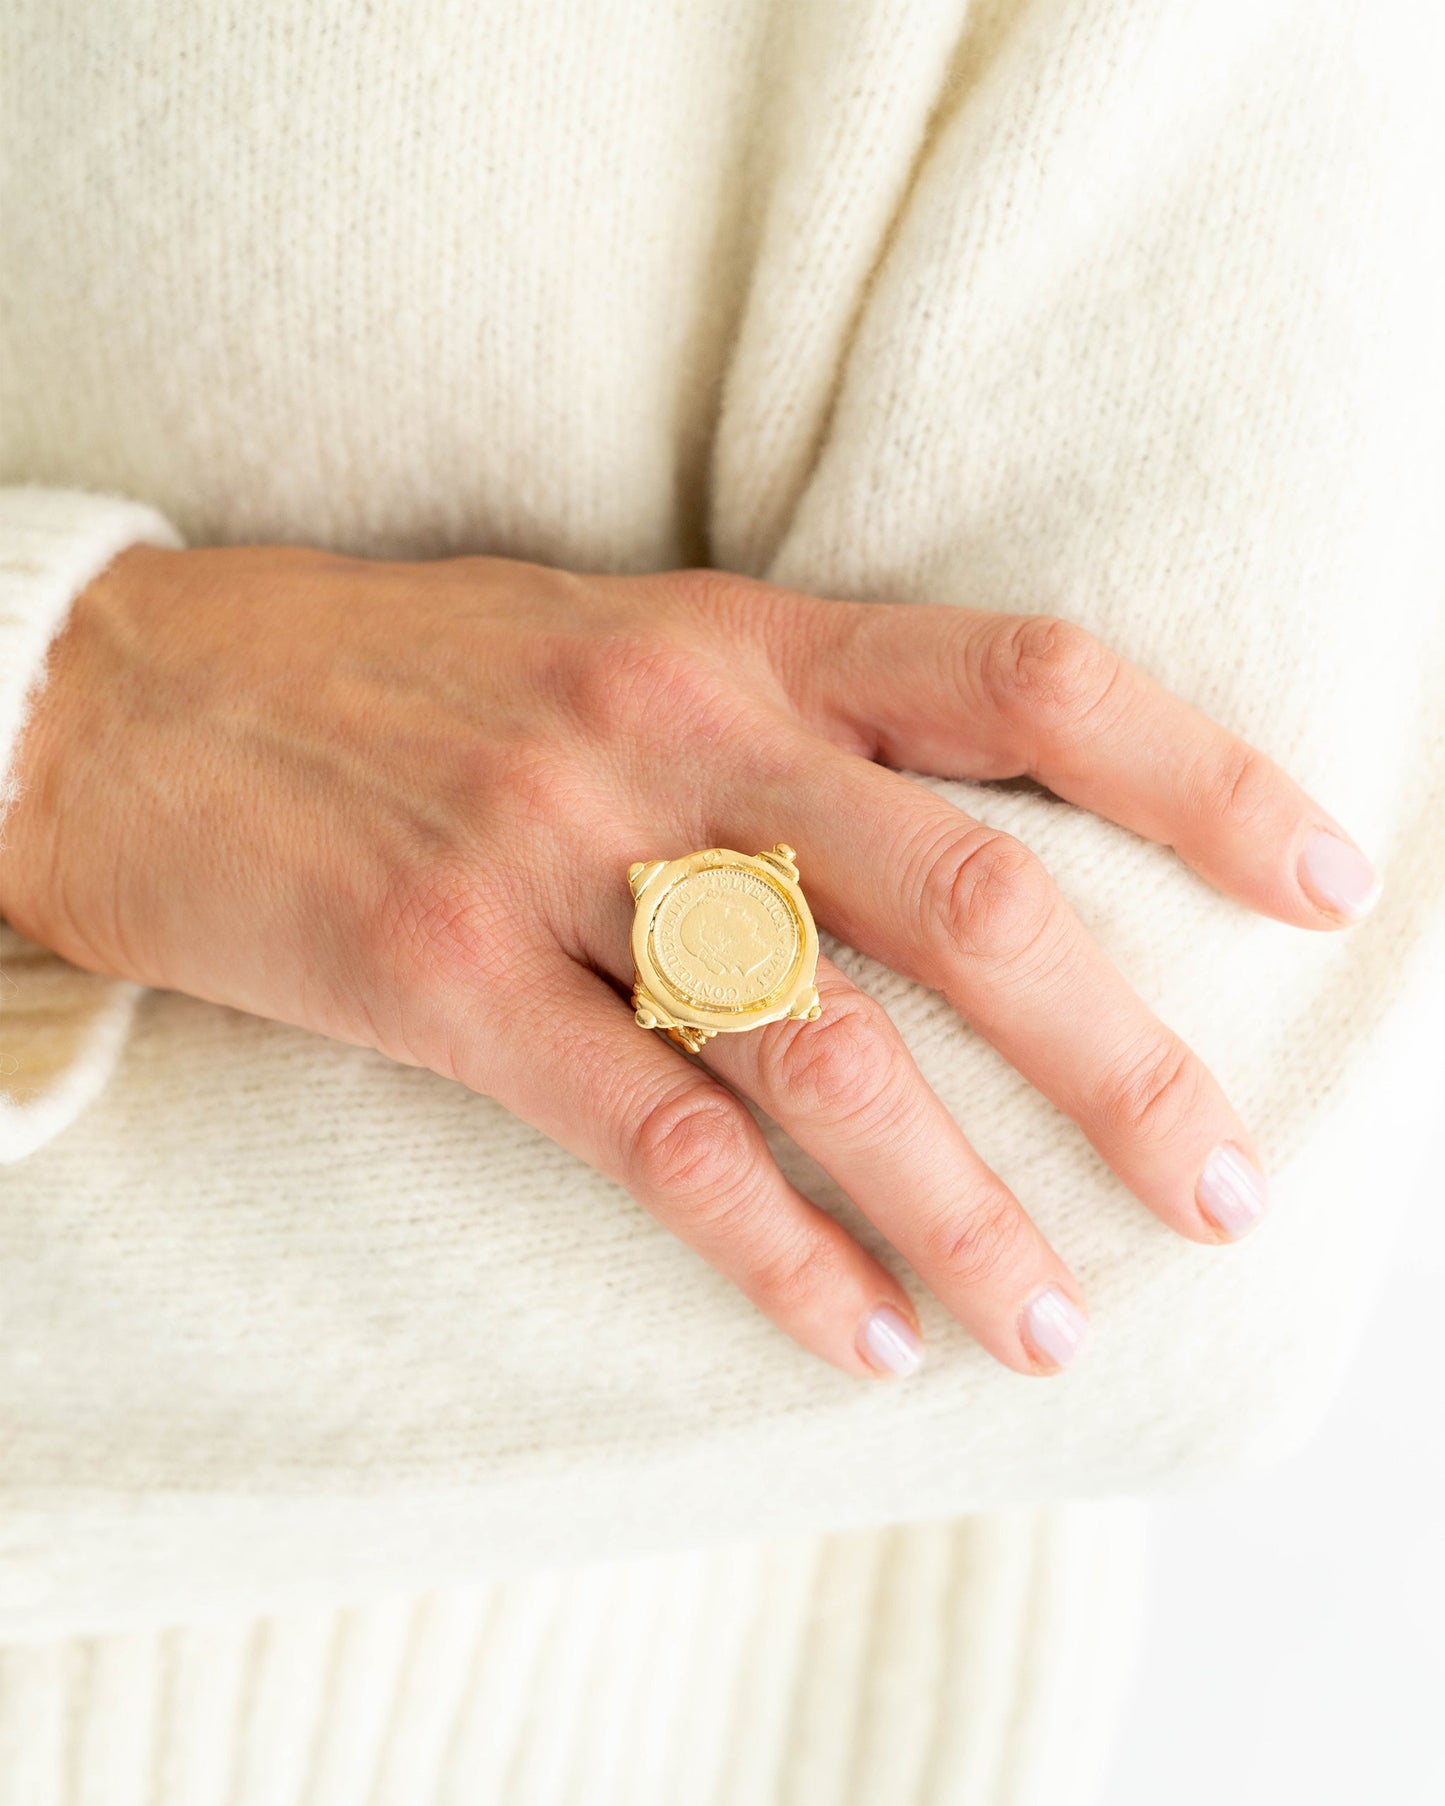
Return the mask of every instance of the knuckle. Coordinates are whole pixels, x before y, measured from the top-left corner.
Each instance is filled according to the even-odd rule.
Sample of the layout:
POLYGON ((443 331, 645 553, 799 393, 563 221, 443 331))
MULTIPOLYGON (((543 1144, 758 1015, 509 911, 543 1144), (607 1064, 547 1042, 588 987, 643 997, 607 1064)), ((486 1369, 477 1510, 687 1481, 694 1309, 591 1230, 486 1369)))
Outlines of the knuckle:
POLYGON ((670 738, 679 723, 686 723, 690 737, 715 739, 728 731, 745 711, 745 696, 721 661, 685 640, 658 630, 617 629, 598 636, 575 661, 565 680, 565 706, 589 738, 633 744, 640 738, 651 742, 660 732, 670 738))
POLYGON ((1248 831, 1266 818, 1275 799, 1276 785, 1274 768, 1264 754, 1249 746, 1243 746, 1229 754, 1213 768, 1204 786, 1203 805, 1206 814, 1232 828, 1248 831))
POLYGON ((559 743, 534 736, 516 736, 505 745, 487 747, 481 770, 475 772, 470 794, 489 799, 497 817, 505 821, 509 830, 534 830, 553 835, 566 832, 578 824, 591 824, 598 818, 597 774, 559 743))
POLYGON ((400 872, 390 881, 372 916, 365 937, 392 981, 431 992, 462 980, 473 986, 500 980, 516 968, 515 938, 509 931, 511 914, 504 899, 461 865, 435 860, 400 872))
POLYGON ((989 960, 1014 960, 1036 946, 1056 917, 1053 884, 1036 856, 1012 835, 990 829, 971 831, 933 863, 924 884, 928 911, 956 947, 989 960))
POLYGON ((932 1223, 926 1234, 923 1253, 929 1271, 945 1277, 952 1285, 966 1290, 987 1284, 1010 1270, 1024 1254, 1029 1235, 1023 1214, 1012 1198, 1000 1191, 994 1191, 961 1216, 953 1213, 932 1223))
POLYGON ((1106 1090, 1097 1115, 1110 1135, 1157 1141, 1168 1140, 1188 1122, 1203 1101, 1204 1085, 1203 1070, 1193 1053, 1176 1037, 1165 1037, 1134 1058, 1115 1075, 1106 1090))
POLYGON ((1077 730, 1104 705, 1123 666, 1119 656, 1083 626, 1054 615, 1027 615, 1014 618, 987 642, 984 653, 983 687, 999 711, 1026 721, 1033 729, 1055 727, 1077 730))
POLYGON ((861 993, 832 997, 816 1021, 779 1024, 762 1036, 758 1054, 763 1084, 770 1095, 787 1100, 788 1113, 833 1122, 852 1120, 872 1108, 891 1091, 898 1069, 897 1053, 891 1039, 891 1025, 883 1007, 861 993))
POLYGON ((794 1315, 804 1309, 811 1300, 826 1296, 836 1289, 842 1276, 842 1265, 829 1238, 822 1234, 805 1232, 796 1236, 789 1236, 756 1263, 749 1286, 750 1293, 763 1309, 778 1316, 794 1315))
POLYGON ((754 1162, 752 1124, 742 1107, 716 1086, 692 1086, 667 1094, 647 1108, 634 1132, 630 1163, 635 1177, 652 1191, 700 1199, 710 1218, 722 1228, 739 1209, 751 1209, 751 1188, 746 1181, 754 1162))

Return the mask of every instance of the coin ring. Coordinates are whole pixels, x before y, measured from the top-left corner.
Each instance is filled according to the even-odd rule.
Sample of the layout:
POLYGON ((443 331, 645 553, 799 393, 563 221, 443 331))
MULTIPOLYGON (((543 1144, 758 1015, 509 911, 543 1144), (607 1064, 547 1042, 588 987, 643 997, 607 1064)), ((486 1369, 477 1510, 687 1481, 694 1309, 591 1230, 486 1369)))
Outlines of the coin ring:
POLYGON ((634 1010, 640 1026, 661 1029, 694 1052, 715 1033, 749 1030, 788 1016, 813 1021, 822 1011, 815 984, 818 955, 817 931, 801 887, 793 848, 780 842, 767 852, 747 856, 726 848, 710 848, 673 860, 634 864, 628 874, 635 902, 633 934, 634 1010))

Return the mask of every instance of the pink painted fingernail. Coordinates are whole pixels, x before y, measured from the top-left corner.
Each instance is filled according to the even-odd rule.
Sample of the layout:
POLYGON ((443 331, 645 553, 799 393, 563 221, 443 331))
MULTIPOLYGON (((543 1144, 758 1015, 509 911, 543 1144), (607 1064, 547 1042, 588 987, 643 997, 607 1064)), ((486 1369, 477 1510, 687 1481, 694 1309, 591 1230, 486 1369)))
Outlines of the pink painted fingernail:
POLYGON ((1302 886, 1316 903, 1351 920, 1357 920, 1369 912, 1380 896, 1381 882, 1371 862, 1354 846, 1337 835, 1323 830, 1316 830, 1307 839, 1299 861, 1299 877, 1302 886))
POLYGON ((1090 1337, 1090 1324, 1073 1300, 1057 1285, 1050 1285, 1033 1298, 1023 1313, 1023 1331, 1025 1339, 1036 1356, 1059 1368, 1069 1365, 1084 1349, 1090 1337))
POLYGON ((874 1310, 863 1323, 858 1336, 859 1351, 871 1367, 880 1374, 905 1377, 917 1371, 923 1362, 923 1346, 920 1338, 904 1317, 892 1307, 885 1305, 874 1310))
POLYGON ((1264 1213, 1268 1200, 1267 1185, 1263 1176, 1233 1143, 1222 1143, 1213 1151, 1199 1179, 1197 1190, 1197 1201, 1202 1212, 1213 1224, 1231 1238, 1240 1237, 1252 1229, 1264 1213))

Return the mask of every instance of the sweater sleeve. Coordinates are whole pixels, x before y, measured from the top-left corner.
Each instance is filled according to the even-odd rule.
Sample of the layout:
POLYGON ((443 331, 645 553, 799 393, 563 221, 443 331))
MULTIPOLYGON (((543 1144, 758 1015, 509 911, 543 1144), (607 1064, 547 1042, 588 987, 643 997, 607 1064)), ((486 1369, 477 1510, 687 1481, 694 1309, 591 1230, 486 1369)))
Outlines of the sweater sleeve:
MULTIPOLYGON (((162 515, 143 503, 111 496, 38 486, 0 488, 0 830, 23 785, 17 767, 23 730, 46 681, 48 649, 65 625, 74 599, 126 546, 142 542, 175 547, 180 538, 162 515)), ((25 938, 0 916, 0 1163, 19 1161, 59 1133, 97 1096, 114 1070, 140 986, 84 972, 25 938)))
MULTIPOLYGON (((217 1604, 416 1588, 451 1576, 1172 1486, 1298 1448, 1334 1397, 1376 1290, 1439 1092, 1438 1026, 1445 971, 1445 724, 1430 222, 1415 218, 1424 185, 1398 125, 1438 117, 1422 56, 1361 56, 1341 8, 1184 8, 1093 0, 1085 6, 980 8, 980 30, 875 259, 829 263, 860 217, 833 131, 802 132, 759 191, 758 250, 716 437, 710 544, 716 562, 819 594, 1053 612, 1072 618, 1278 760, 1358 838, 1385 878, 1375 914, 1349 932, 1313 934, 1250 914, 1158 846, 1027 786, 927 782, 1033 848, 1124 978, 1209 1063, 1259 1145, 1272 1209, 1237 1247, 1202 1246, 1173 1233, 1122 1186, 1077 1130, 932 992, 835 943, 828 948, 893 1015, 931 1084, 1079 1278, 1096 1331, 1087 1357, 1058 1378, 1025 1378, 987 1356, 817 1167, 768 1127, 788 1175, 897 1269, 918 1302, 929 1353, 922 1372, 899 1384, 859 1382, 808 1356, 625 1194, 483 1096, 375 1054, 158 988, 141 995, 123 1060, 83 1118, 0 1179, 0 1633, 26 1636, 142 1615, 163 1623, 217 1604), (819 305, 831 276, 853 286, 857 306, 819 305)), ((818 8, 808 79, 832 42, 832 8, 818 8)), ((866 89, 867 57, 837 75, 839 94, 866 89)))

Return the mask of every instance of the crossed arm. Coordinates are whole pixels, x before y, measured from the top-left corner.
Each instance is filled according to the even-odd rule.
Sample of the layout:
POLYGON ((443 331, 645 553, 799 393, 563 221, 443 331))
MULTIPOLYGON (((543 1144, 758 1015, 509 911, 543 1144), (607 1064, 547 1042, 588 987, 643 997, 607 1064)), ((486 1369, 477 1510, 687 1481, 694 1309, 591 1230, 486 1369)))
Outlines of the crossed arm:
POLYGON ((1069 622, 1052 616, 827 601, 715 572, 601 578, 495 558, 389 565, 284 548, 182 552, 132 547, 77 600, 23 743, 0 868, 0 909, 22 931, 79 965, 299 1025, 442 1074, 497 1100, 620 1183, 805 1347, 852 1374, 909 1371, 918 1359, 918 1318, 900 1281, 782 1175, 743 1097, 775 1119, 828 1173, 990 1354, 1021 1373, 1057 1372, 1084 1345, 1088 1309, 1078 1281, 923 1079, 885 1010, 824 961, 822 1019, 717 1039, 696 1062, 631 1023, 628 863, 703 846, 796 845, 819 924, 909 978, 933 988, 1081 1130, 1126 1186, 1180 1236, 1221 1243, 1251 1228, 1266 1200, 1251 1135, 1204 1064, 1134 993, 1082 926, 1033 851, 906 777, 1032 778, 1065 800, 1173 847, 1205 880, 1252 909, 1300 928, 1338 929, 1367 911, 1379 887, 1364 855, 1280 767, 1069 622))

